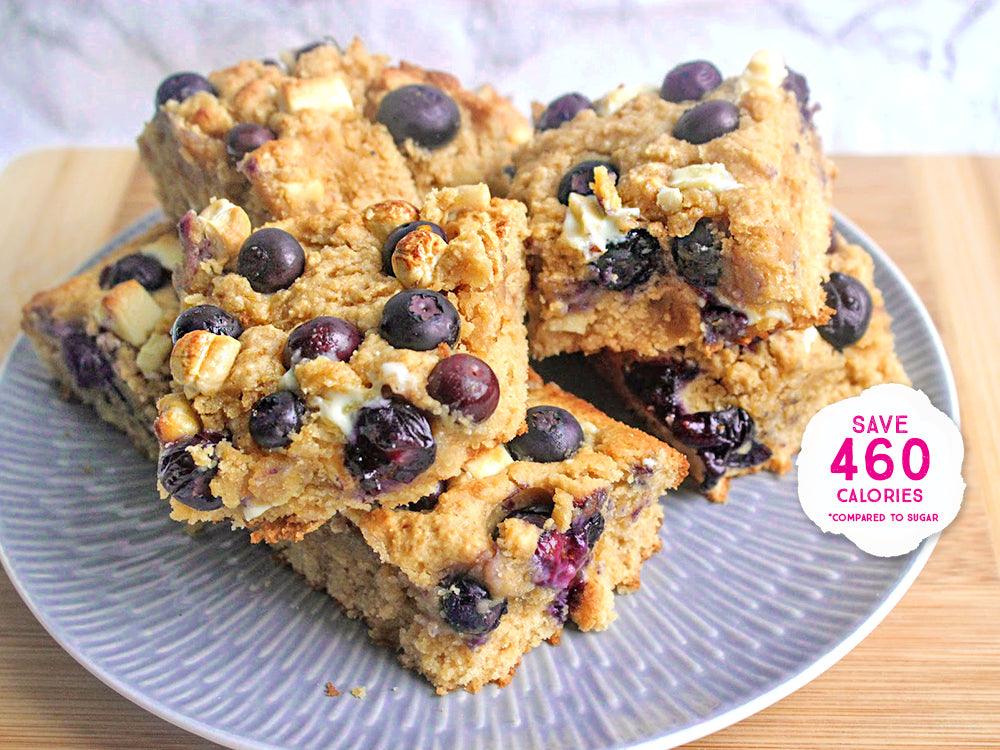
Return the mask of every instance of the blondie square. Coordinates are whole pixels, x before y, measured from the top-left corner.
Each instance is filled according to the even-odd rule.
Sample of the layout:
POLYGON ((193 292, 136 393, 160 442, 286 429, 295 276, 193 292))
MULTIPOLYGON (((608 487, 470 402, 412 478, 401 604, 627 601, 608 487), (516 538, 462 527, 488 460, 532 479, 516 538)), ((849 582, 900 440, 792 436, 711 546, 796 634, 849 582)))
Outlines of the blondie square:
POLYGON ((604 630, 614 618, 614 593, 637 590, 642 562, 660 547, 661 495, 681 482, 687 470, 685 458, 658 440, 610 419, 590 405, 534 377, 529 386, 528 431, 510 443, 479 454, 434 494, 408 506, 361 511, 353 508, 298 542, 279 545, 280 555, 314 587, 328 592, 353 617, 364 619, 374 640, 396 649, 403 664, 425 675, 441 694, 460 687, 474 693, 490 682, 503 686, 511 680, 523 654, 546 640, 556 644, 567 620, 583 630, 604 630))
POLYGON ((527 231, 523 204, 493 197, 483 184, 432 191, 421 209, 401 200, 381 202, 361 212, 345 210, 289 218, 252 231, 247 214, 227 200, 216 200, 199 214, 187 213, 179 223, 184 259, 175 277, 182 308, 172 328, 172 392, 160 400, 156 429, 162 447, 158 468, 161 490, 171 501, 175 519, 192 522, 225 520, 254 529, 256 539, 299 538, 344 509, 406 505, 434 491, 439 482, 458 474, 472 453, 510 440, 521 428, 526 410, 527 346, 524 325, 523 241, 527 231))
POLYGON ((178 220, 188 209, 200 210, 214 198, 226 198, 246 209, 256 226, 265 221, 347 206, 359 210, 377 201, 395 198, 418 203, 432 188, 486 182, 497 192, 508 180, 503 171, 514 149, 531 136, 530 124, 511 104, 488 85, 470 92, 448 73, 426 70, 404 62, 392 67, 387 56, 372 54, 356 39, 345 51, 330 40, 288 54, 283 62, 248 60, 204 77, 191 73, 178 74, 164 81, 157 94, 157 111, 138 139, 143 162, 155 178, 157 194, 168 215, 178 220))
POLYGON ((826 256, 832 225, 829 207, 833 166, 823 156, 804 79, 788 69, 774 53, 756 53, 743 74, 723 81, 715 67, 700 60, 669 72, 660 91, 623 87, 592 105, 578 102, 557 118, 567 99, 556 100, 539 118, 540 132, 517 156, 510 195, 528 204, 531 228, 527 249, 531 283, 528 297, 532 354, 537 357, 567 352, 621 351, 645 357, 664 355, 677 346, 696 345, 710 351, 726 343, 745 343, 781 330, 803 329, 825 322, 830 315, 821 286, 828 272, 826 256))

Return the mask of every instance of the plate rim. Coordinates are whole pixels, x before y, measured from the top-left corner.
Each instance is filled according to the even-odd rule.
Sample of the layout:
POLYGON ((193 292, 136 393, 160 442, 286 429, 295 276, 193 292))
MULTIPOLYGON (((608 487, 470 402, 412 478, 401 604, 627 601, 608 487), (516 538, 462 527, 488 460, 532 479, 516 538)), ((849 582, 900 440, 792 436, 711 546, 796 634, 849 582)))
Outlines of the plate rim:
MULTIPOLYGON (((687 727, 659 732, 646 738, 611 746, 623 750, 651 750, 678 746, 713 734, 737 723, 773 705, 815 679, 843 658, 876 628, 905 595, 928 561, 940 537, 940 531, 923 541, 889 593, 855 629, 831 648, 771 689, 723 713, 687 727)), ((282 746, 253 740, 199 720, 189 714, 168 707, 95 662, 58 632, 47 614, 41 610, 22 579, 17 575, 5 547, 0 543, 0 562, 15 591, 47 634, 83 668, 122 697, 164 721, 206 740, 239 750, 280 750, 282 746)), ((929 334, 929 345, 940 362, 943 375, 943 395, 948 403, 941 405, 943 411, 960 427, 959 402, 954 374, 940 335, 924 303, 902 271, 876 242, 838 209, 832 208, 834 227, 859 244, 882 265, 910 302, 922 326, 929 334)), ((142 216, 118 232, 71 274, 75 275, 96 263, 99 259, 163 219, 162 210, 156 209, 142 216)), ((22 331, 11 344, 0 365, 0 382, 6 378, 15 354, 22 347, 31 345, 22 331)))

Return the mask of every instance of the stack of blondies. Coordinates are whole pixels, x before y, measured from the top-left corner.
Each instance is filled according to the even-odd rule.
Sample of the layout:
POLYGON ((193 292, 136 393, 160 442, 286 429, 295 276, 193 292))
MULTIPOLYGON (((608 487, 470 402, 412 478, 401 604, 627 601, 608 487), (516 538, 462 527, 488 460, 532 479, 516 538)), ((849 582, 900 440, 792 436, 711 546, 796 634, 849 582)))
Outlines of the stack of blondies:
POLYGON ((904 382, 869 256, 834 233, 830 212, 832 167, 822 154, 805 81, 770 53, 757 53, 740 76, 726 80, 705 60, 682 64, 666 74, 662 87, 621 87, 594 102, 574 92, 536 109, 534 127, 489 86, 470 92, 451 76, 326 41, 287 54, 282 61, 246 61, 207 76, 177 73, 159 85, 154 115, 138 139, 143 162, 154 178, 165 219, 60 288, 38 294, 24 310, 24 328, 65 392, 83 400, 155 458, 166 513, 188 524, 223 521, 268 544, 312 585, 326 591, 441 691, 509 682, 523 654, 545 640, 555 643, 568 620, 583 630, 603 629, 612 622, 614 593, 638 589, 641 564, 660 547, 661 498, 688 474, 711 500, 724 500, 732 476, 762 469, 786 472, 808 419, 823 406, 884 381, 904 382), (528 358, 582 351, 644 420, 651 435, 618 422, 531 372, 528 358))

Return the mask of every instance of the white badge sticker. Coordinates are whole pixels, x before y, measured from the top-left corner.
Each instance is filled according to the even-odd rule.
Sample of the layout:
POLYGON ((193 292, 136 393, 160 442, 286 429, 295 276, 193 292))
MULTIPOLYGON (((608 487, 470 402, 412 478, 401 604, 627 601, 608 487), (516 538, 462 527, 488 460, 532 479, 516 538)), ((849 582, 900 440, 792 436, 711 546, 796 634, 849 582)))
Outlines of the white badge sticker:
POLYGON ((958 513, 965 487, 961 474, 964 451, 961 434, 952 420, 933 405, 924 393, 896 383, 872 387, 859 395, 825 407, 807 424, 797 462, 799 499, 805 514, 825 532, 843 534, 865 552, 882 557, 902 555, 916 548, 924 539, 946 527, 958 513))

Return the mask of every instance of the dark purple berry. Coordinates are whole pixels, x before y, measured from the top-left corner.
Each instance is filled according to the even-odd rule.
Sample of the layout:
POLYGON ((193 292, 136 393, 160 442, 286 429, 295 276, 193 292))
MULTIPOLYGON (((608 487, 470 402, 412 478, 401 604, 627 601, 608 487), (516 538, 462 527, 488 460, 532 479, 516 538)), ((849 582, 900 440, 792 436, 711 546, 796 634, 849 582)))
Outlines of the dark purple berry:
POLYGON ((134 253, 125 256, 102 270, 99 277, 99 286, 103 289, 109 289, 125 281, 134 279, 149 291, 154 291, 164 286, 170 278, 170 274, 154 256, 138 253, 134 253))
POLYGON ((673 134, 675 138, 695 144, 703 144, 737 129, 739 125, 739 108, 731 102, 719 99, 704 101, 684 112, 674 125, 673 134))
POLYGON ((361 407, 356 413, 355 424, 345 448, 345 465, 367 494, 376 494, 391 486, 409 482, 435 462, 436 447, 430 425, 425 415, 410 403, 397 398, 379 400, 361 407))
POLYGON ((545 522, 550 518, 554 508, 554 504, 550 502, 548 503, 536 504, 515 510, 506 518, 516 518, 540 528, 544 527, 545 522))
POLYGON ((833 272, 823 286, 826 293, 826 304, 835 311, 828 323, 816 327, 821 337, 839 351, 856 343, 863 337, 869 325, 872 313, 873 303, 871 295, 867 289, 858 279, 840 272, 833 272))
POLYGON ((186 309, 178 315, 171 329, 171 341, 176 344, 184 335, 194 330, 204 330, 217 335, 224 335, 239 339, 243 332, 243 327, 236 318, 217 306, 207 304, 203 304, 186 309))
POLYGON ((696 60, 679 65, 667 73, 663 81, 660 91, 661 98, 667 101, 677 103, 684 101, 701 99, 704 95, 712 91, 720 85, 722 81, 721 73, 712 63, 702 60, 696 60))
POLYGON ((813 108, 809 106, 810 91, 806 78, 801 74, 790 69, 787 69, 787 74, 782 84, 782 88, 792 93, 796 98, 798 102, 800 111, 804 119, 811 120, 813 108))
POLYGON ((604 288, 616 291, 621 291, 633 288, 645 282, 660 268, 662 255, 661 247, 657 239, 645 229, 637 228, 629 231, 622 241, 608 243, 606 252, 590 263, 595 272, 595 283, 604 288))
POLYGON ((348 361, 363 340, 363 334, 357 327, 345 320, 331 316, 319 316, 299 325, 289 334, 283 349, 282 360, 286 369, 290 369, 300 362, 322 357, 337 361, 348 361))
POLYGON ((573 527, 574 532, 581 535, 588 549, 593 549, 605 529, 605 520, 603 514, 596 512, 590 515, 579 517, 579 524, 574 520, 573 527))
POLYGON ((756 426, 752 417, 741 407, 730 407, 714 412, 708 411, 678 415, 671 427, 674 437, 695 450, 705 465, 705 476, 702 482, 702 489, 711 489, 729 467, 746 468, 762 463, 770 457, 771 450, 755 440, 756 426))
POLYGON ((535 124, 536 130, 541 131, 557 128, 562 124, 571 120, 581 111, 588 109, 593 109, 593 104, 588 98, 579 93, 573 92, 561 96, 552 101, 541 114, 535 124))
POLYGON ((693 361, 668 359, 637 362, 626 369, 624 375, 626 386, 656 417, 669 425, 677 414, 683 411, 679 395, 682 388, 698 374, 699 368, 693 361))
POLYGON ((701 311, 704 342, 710 346, 722 342, 737 342, 745 338, 749 321, 745 314, 725 305, 710 297, 701 311))
POLYGON ((214 454, 214 450, 224 436, 220 433, 202 433, 202 434, 184 438, 166 445, 161 450, 158 463, 157 476, 164 490, 175 500, 198 511, 211 511, 222 507, 222 500, 214 495, 209 487, 217 471, 217 465, 214 461, 206 466, 197 464, 189 449, 194 448, 203 448, 214 454))
POLYGON ((618 167, 609 161, 595 160, 589 160, 577 164, 570 168, 562 178, 558 187, 557 196, 560 203, 567 206, 570 193, 577 193, 583 195, 593 195, 591 184, 594 180, 594 171, 597 166, 605 166, 616 185, 619 177, 618 167))
POLYGON ((532 557, 533 581, 538 585, 554 588, 564 588, 568 586, 585 563, 590 551, 583 533, 564 533, 554 530, 542 531, 532 557))
POLYGON ((386 126, 397 145, 402 145, 407 139, 424 148, 435 149, 446 145, 452 141, 458 132, 461 122, 459 110, 453 99, 441 89, 425 84, 410 84, 390 91, 381 101, 375 119, 386 126))
POLYGON ((690 233, 686 236, 674 238, 671 243, 672 256, 679 274, 692 285, 702 287, 714 286, 718 283, 722 273, 722 234, 716 224, 707 218, 701 218, 690 233))
POLYGON ((294 51, 294 57, 297 61, 299 57, 318 48, 326 46, 330 46, 340 50, 340 45, 332 36, 326 36, 321 39, 311 42, 301 47, 294 51))
POLYGON ((484 361, 474 356, 463 353, 458 353, 439 361, 430 372, 427 383, 427 394, 447 407, 450 412, 461 414, 476 423, 483 421, 492 415, 498 405, 500 394, 499 382, 492 368, 484 361))
POLYGON ((267 294, 289 287, 304 272, 305 260, 304 251, 294 236, 284 230, 274 227, 266 227, 251 234, 244 243, 240 251, 237 263, 237 272, 248 279, 252 288, 257 292, 267 294))
POLYGON ((181 102, 200 91, 214 92, 213 88, 208 80, 199 74, 191 72, 180 72, 172 75, 163 80, 157 90, 155 100, 157 106, 162 106, 172 99, 181 102))
POLYGON ((469 634, 485 634, 497 628, 501 618, 507 611, 507 599, 492 599, 488 590, 479 582, 465 575, 453 575, 442 582, 440 589, 440 612, 443 620, 458 632, 469 634))
POLYGON ((61 347, 63 360, 78 387, 84 389, 105 387, 112 382, 113 376, 112 367, 98 346, 96 339, 81 331, 76 331, 67 334, 61 338, 61 347))
POLYGON ((434 349, 440 343, 451 345, 457 341, 460 330, 460 320, 457 310, 444 295, 434 291, 421 289, 410 289, 398 293, 387 301, 384 307, 379 330, 384 339, 396 348, 423 351, 434 349))
POLYGON ((263 397, 251 409, 249 420, 249 432, 254 441, 262 448, 275 448, 287 446, 291 443, 292 435, 301 428, 306 409, 301 398, 293 392, 281 390, 263 397))
POLYGON ((275 133, 267 127, 253 123, 241 123, 234 126, 230 131, 227 137, 227 153, 234 162, 238 162, 247 154, 255 150, 265 143, 275 139, 275 133))
POLYGON ((436 507, 441 495, 443 494, 447 487, 446 481, 439 481, 433 491, 410 503, 397 509, 415 512, 427 512, 432 510, 436 507))
POLYGON ((395 276, 391 262, 393 254, 400 240, 411 232, 420 227, 425 227, 442 238, 445 242, 449 241, 443 230, 438 224, 427 221, 416 221, 403 224, 395 228, 385 239, 382 249, 382 266, 385 273, 390 276, 395 276))
POLYGON ((579 423, 571 413, 559 407, 547 405, 539 405, 528 408, 526 416, 527 431, 517 436, 507 443, 507 448, 515 460, 541 462, 545 463, 562 461, 572 457, 583 442, 583 432, 579 423))

